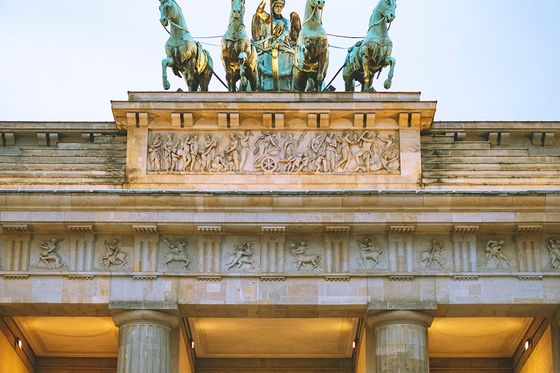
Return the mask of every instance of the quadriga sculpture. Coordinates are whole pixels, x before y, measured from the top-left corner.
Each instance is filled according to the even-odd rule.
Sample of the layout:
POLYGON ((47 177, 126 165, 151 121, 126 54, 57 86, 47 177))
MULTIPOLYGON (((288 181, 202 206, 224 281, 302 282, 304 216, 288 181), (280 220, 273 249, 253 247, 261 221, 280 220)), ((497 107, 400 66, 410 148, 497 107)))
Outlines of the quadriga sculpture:
POLYGON ((396 16, 396 0, 380 0, 378 4, 371 15, 368 33, 364 39, 360 41, 350 48, 348 53, 343 71, 343 75, 346 91, 353 92, 355 81, 359 81, 362 85, 362 91, 365 92, 372 90, 372 81, 375 74, 380 73, 384 67, 390 66, 388 77, 384 84, 385 89, 391 88, 396 59, 391 56, 393 44, 388 34, 389 26, 396 16))
POLYGON ((326 32, 322 25, 322 14, 325 4, 325 0, 307 0, 306 5, 303 25, 298 38, 298 50, 295 57, 294 72, 294 88, 298 91, 309 91, 320 92, 325 79, 329 63, 329 45, 326 32))
POLYGON ((213 65, 212 59, 207 51, 203 49, 201 45, 194 40, 189 32, 181 9, 175 0, 160 0, 160 22, 166 28, 170 24, 170 36, 165 46, 167 58, 162 60, 162 73, 163 85, 166 90, 170 89, 170 83, 167 77, 167 68, 171 67, 175 75, 184 78, 190 91, 199 91, 207 92, 212 75, 213 65))
POLYGON ((256 49, 252 44, 246 31, 244 23, 245 7, 245 0, 231 0, 231 9, 229 26, 222 39, 222 60, 226 73, 226 78, 229 92, 235 92, 237 89, 236 83, 240 81, 239 91, 257 91, 257 61, 258 57, 256 49))

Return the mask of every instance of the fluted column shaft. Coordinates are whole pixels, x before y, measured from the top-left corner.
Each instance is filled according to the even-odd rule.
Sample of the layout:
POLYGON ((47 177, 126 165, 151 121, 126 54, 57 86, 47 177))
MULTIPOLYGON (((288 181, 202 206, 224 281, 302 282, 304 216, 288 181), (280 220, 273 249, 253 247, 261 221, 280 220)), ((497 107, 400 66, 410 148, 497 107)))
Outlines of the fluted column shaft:
POLYGON ((145 310, 133 310, 119 313, 113 316, 113 320, 119 328, 119 335, 118 373, 170 373, 170 333, 172 329, 177 327, 179 322, 178 317, 173 315, 162 312, 145 310))
POLYGON ((375 361, 375 373, 430 373, 428 353, 427 328, 431 325, 433 317, 425 313, 413 311, 391 311, 370 315, 367 320, 368 326, 374 331, 375 355, 370 358, 375 361))

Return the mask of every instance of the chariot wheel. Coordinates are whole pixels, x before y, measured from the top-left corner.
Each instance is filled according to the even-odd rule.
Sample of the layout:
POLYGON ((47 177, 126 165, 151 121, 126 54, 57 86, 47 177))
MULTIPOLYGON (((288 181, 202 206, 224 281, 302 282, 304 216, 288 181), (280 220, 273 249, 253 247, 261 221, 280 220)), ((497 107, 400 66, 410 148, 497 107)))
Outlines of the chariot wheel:
POLYGON ((261 162, 261 169, 265 172, 273 172, 277 171, 278 167, 278 162, 273 158, 268 156, 264 158, 261 162))

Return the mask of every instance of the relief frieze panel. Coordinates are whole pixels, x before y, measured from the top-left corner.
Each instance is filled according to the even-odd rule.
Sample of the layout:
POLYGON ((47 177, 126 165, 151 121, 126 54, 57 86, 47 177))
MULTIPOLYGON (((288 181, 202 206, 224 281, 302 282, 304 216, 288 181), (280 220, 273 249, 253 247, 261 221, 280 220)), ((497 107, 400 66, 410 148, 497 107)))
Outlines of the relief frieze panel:
POLYGON ((411 270, 401 270, 396 264, 404 259, 398 253, 406 251, 408 246, 395 245, 393 233, 369 235, 344 233, 280 234, 227 234, 219 232, 200 234, 173 236, 154 234, 153 258, 138 254, 134 249, 139 236, 132 234, 113 235, 99 234, 86 235, 82 237, 83 245, 76 240, 72 241, 73 234, 62 235, 26 234, 4 237, 0 258, 3 266, 0 271, 15 272, 107 272, 120 273, 153 272, 192 275, 215 274, 222 275, 242 273, 251 274, 290 274, 297 275, 326 274, 441 273, 493 273, 516 272, 523 273, 560 272, 560 238, 556 236, 533 235, 534 250, 526 251, 523 236, 476 236, 476 269, 463 271, 462 261, 470 262, 472 258, 468 255, 455 257, 455 235, 418 235, 414 232, 400 233, 399 241, 410 241, 413 253, 405 258, 412 261, 411 270), (91 256, 93 265, 77 266, 71 263, 82 260, 85 264, 91 256), (83 246, 94 250, 75 251, 83 246), (343 250, 333 251, 333 247, 346 248, 347 253, 343 250), (536 260, 538 265, 523 265, 536 260), (149 266, 141 263, 155 263, 149 266))
POLYGON ((148 173, 181 174, 227 173, 234 174, 388 174, 400 174, 400 148, 397 131, 381 131, 365 130, 363 131, 292 131, 198 132, 166 132, 150 131, 147 152, 148 173))

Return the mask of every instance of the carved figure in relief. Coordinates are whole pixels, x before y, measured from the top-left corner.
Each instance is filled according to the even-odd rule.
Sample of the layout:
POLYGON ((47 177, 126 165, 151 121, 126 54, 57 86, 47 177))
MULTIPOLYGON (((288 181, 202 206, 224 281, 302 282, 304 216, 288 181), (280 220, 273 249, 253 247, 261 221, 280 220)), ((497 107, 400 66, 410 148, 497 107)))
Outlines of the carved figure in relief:
POLYGON ((171 148, 171 171, 176 172, 182 170, 182 165, 181 165, 183 157, 182 154, 182 148, 181 139, 177 137, 173 139, 173 140, 171 148))
POLYGON ((547 249, 548 247, 549 254, 551 261, 551 265, 555 270, 559 270, 560 268, 560 240, 558 239, 552 239, 548 241, 547 249))
POLYGON ((169 245, 171 252, 163 257, 163 262, 166 269, 169 270, 169 263, 176 262, 183 263, 182 268, 186 270, 190 262, 184 253, 187 245, 187 242, 181 240, 173 242, 164 237, 164 241, 169 245))
POLYGON ((163 145, 162 158, 162 168, 167 171, 171 171, 172 169, 172 161, 173 157, 172 155, 174 151, 174 139, 172 135, 168 135, 163 145))
POLYGON ((493 261, 495 264, 497 269, 501 269, 501 265, 505 263, 509 267, 511 267, 509 260, 503 252, 503 248, 504 242, 503 240, 499 241, 489 241, 486 246, 485 250, 486 254, 486 266, 488 267, 490 261, 493 261))
POLYGON ((386 140, 380 137, 379 137, 381 141, 385 142, 385 146, 383 150, 382 159, 382 164, 385 169, 389 171, 394 171, 398 170, 400 166, 399 159, 399 149, 397 144, 393 136, 389 135, 386 140))
POLYGON ((368 263, 371 262, 371 268, 372 270, 376 268, 376 266, 380 264, 380 257, 384 254, 383 250, 375 248, 374 242, 374 238, 364 238, 366 239, 356 241, 360 250, 360 256, 363 266, 367 269, 368 267, 368 263))
POLYGON ((150 165, 152 170, 157 171, 161 171, 161 153, 163 144, 161 135, 157 134, 153 138, 152 142, 148 145, 148 149, 150 165))
POLYGON ((116 239, 114 239, 107 241, 105 239, 104 244, 106 250, 101 258, 100 265, 104 268, 108 270, 112 267, 118 267, 123 268, 127 266, 128 262, 128 253, 120 251, 120 240, 116 239))
POLYGON ((250 142, 251 138, 251 134, 248 132, 243 133, 245 134, 240 134, 239 136, 240 148, 240 155, 239 170, 242 171, 246 171, 247 162, 249 158, 250 154, 250 150, 251 146, 250 142))
POLYGON ((241 170, 240 165, 241 167, 241 143, 238 135, 234 134, 230 134, 230 141, 227 149, 225 152, 231 159, 232 166, 230 171, 237 172, 241 170))
POLYGON ((296 272, 303 268, 308 267, 312 270, 317 269, 321 257, 318 255, 309 255, 305 253, 309 247, 309 242, 303 241, 300 242, 293 242, 290 246, 290 251, 293 257, 295 258, 293 262, 297 263, 296 272))
POLYGON ((444 260, 443 256, 444 254, 444 249, 441 243, 436 240, 432 240, 431 247, 429 251, 423 251, 420 255, 421 259, 421 263, 423 263, 427 269, 431 269, 434 264, 438 264, 443 270, 444 266, 443 262, 444 260))
POLYGON ((236 245, 231 255, 231 259, 226 265, 226 270, 240 269, 247 265, 251 269, 256 269, 256 262, 252 257, 254 253, 253 245, 256 243, 252 242, 245 242, 240 245, 236 245))
POLYGON ((53 239, 42 242, 39 247, 41 249, 41 253, 39 255, 38 265, 42 263, 46 265, 50 269, 59 269, 67 266, 60 256, 56 251, 58 248, 58 241, 55 237, 53 239))
POLYGON ((288 132, 251 132, 216 135, 212 133, 192 134, 182 136, 172 133, 165 134, 157 133, 152 135, 148 147, 149 171, 173 173, 297 173, 334 174, 355 173, 370 173, 384 170, 397 172, 400 167, 400 153, 398 144, 393 135, 384 135, 374 131, 303 131, 298 133, 288 132))
POLYGON ((202 172, 210 172, 212 169, 212 165, 215 159, 218 145, 216 138, 210 134, 205 135, 205 142, 204 149, 202 153, 202 172))

